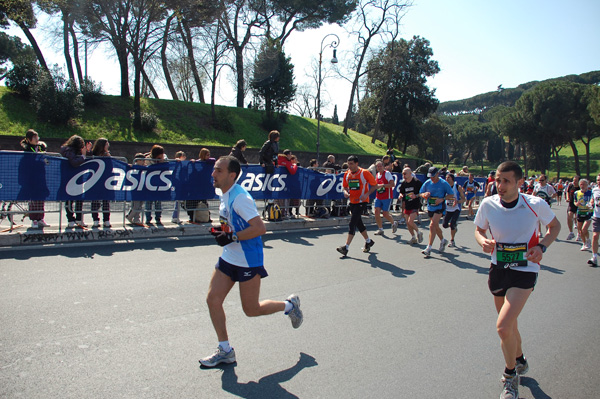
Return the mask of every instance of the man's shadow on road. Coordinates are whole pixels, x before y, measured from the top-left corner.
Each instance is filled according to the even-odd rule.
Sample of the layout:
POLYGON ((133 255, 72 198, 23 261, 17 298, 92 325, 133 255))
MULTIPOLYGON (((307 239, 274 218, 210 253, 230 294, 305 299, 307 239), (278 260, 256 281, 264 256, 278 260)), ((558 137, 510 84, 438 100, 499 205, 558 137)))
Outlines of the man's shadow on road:
POLYGON ((238 382, 238 377, 235 371, 235 364, 222 366, 223 373, 221 378, 222 382, 222 389, 237 396, 249 399, 278 398, 297 398, 299 397, 289 392, 281 386, 281 383, 288 381, 295 377, 303 368, 318 366, 315 358, 305 353, 300 353, 300 357, 297 363, 293 366, 289 368, 261 378, 258 382, 252 381, 245 383, 238 382))
POLYGON ((404 269, 390 263, 378 260, 376 252, 369 252, 368 260, 346 256, 342 257, 342 259, 351 259, 363 263, 370 265, 373 268, 378 268, 389 272, 395 277, 401 278, 405 278, 410 275, 413 275, 416 271, 404 269))
POLYGON ((548 395, 540 388, 539 383, 535 379, 528 377, 522 376, 524 377, 520 377, 520 385, 524 386, 530 389, 531 393, 535 399, 553 399, 548 395))

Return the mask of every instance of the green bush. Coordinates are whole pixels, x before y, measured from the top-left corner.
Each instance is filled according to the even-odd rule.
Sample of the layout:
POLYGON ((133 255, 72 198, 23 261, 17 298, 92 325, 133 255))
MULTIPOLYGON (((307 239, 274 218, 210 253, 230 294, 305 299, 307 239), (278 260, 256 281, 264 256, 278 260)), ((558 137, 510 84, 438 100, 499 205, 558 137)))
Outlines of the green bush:
POLYGON ((233 135, 234 131, 234 127, 231 120, 232 116, 231 112, 227 110, 219 109, 216 113, 215 118, 211 122, 212 127, 218 130, 223 131, 228 134, 233 135))
POLYGON ((67 124, 68 121, 79 116, 84 111, 83 97, 76 86, 74 82, 66 80, 59 70, 55 68, 53 75, 43 71, 39 76, 38 80, 31 89, 32 101, 38 117, 41 121, 61 125, 67 124))
POLYGON ((151 112, 141 112, 140 119, 141 117, 141 122, 140 129, 143 131, 150 133, 154 131, 158 126, 159 121, 160 121, 157 115, 151 112))
POLYGON ((38 65, 36 61, 26 60, 25 61, 15 64, 11 70, 6 74, 6 86, 21 96, 27 99, 30 99, 32 95, 31 90, 33 86, 37 83, 42 70, 38 65))
POLYGON ((97 84, 92 80, 86 78, 80 88, 81 93, 83 97, 83 101, 86 106, 96 106, 102 104, 102 98, 103 94, 102 89, 102 84, 97 84))

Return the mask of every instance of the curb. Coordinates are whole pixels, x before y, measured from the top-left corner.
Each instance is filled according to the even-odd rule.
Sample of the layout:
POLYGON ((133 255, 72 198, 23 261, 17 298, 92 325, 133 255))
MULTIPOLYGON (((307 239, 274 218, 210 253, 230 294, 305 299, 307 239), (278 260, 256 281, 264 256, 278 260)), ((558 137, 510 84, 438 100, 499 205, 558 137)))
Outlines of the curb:
MULTIPOLYGON (((5 249, 42 245, 106 242, 131 242, 137 240, 167 238, 198 237, 209 236, 211 227, 217 227, 218 223, 197 224, 187 224, 145 227, 141 226, 129 226, 107 229, 71 229, 64 231, 42 232, 38 230, 34 232, 26 231, 0 235, 0 248, 5 249)), ((273 232, 293 230, 308 230, 318 228, 324 228, 347 227, 350 217, 345 215, 344 217, 331 217, 327 219, 319 219, 305 218, 285 220, 280 222, 274 222, 264 221, 267 232, 273 232)), ((363 222, 367 225, 375 224, 374 215, 363 216, 363 222)), ((421 220, 429 220, 427 212, 421 212, 421 220)), ((394 212, 395 219, 399 218, 399 213, 394 212)), ((461 216, 465 214, 466 210, 462 209, 461 216)))

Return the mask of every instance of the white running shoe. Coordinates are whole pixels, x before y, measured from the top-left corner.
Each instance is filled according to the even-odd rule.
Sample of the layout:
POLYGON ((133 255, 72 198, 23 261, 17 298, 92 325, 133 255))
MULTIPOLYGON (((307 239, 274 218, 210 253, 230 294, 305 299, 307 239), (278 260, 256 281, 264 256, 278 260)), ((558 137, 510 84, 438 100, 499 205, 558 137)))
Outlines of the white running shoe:
POLYGON ((413 236, 408 242, 408 244, 413 245, 417 243, 418 242, 417 238, 413 236))
POLYGON ((575 238, 575 234, 572 232, 570 232, 567 237, 566 240, 573 240, 571 239, 575 238))
POLYGON ((40 227, 38 222, 37 220, 33 220, 31 226, 31 228, 36 229, 38 229, 40 227))
POLYGON ((426 258, 430 257, 431 250, 432 249, 428 247, 423 250, 422 249, 422 254, 425 255, 426 258))
POLYGON ((292 325, 295 329, 299 328, 303 321, 303 314, 300 308, 300 300, 297 294, 291 294, 286 300, 292 304, 293 308, 286 314, 291 318, 292 325))
POLYGON ((82 221, 78 221, 77 223, 76 221, 76 226, 81 228, 85 228, 89 226, 82 221))
POLYGON ((75 221, 70 221, 72 222, 68 222, 68 226, 69 228, 73 228, 77 226, 75 225, 77 225, 75 221))
POLYGON ((379 229, 373 234, 376 235, 383 235, 384 233, 383 229, 379 229))
POLYGON ((519 379, 519 374, 512 375, 504 374, 503 372, 502 382, 504 386, 503 390, 500 396, 500 399, 518 399, 519 379))
POLYGON ((454 240, 451 240, 448 245, 449 249, 450 247, 454 247, 455 249, 456 245, 454 240))
POLYGON ((219 345, 217 349, 213 355, 204 358, 199 361, 202 366, 209 367, 213 367, 221 363, 232 363, 236 362, 235 353, 233 347, 229 352, 225 352, 221 346, 219 345))
POLYGON ((172 218, 171 223, 176 224, 180 224, 181 222, 179 218, 172 218))
POLYGON ((394 221, 394 223, 392 225, 392 233, 396 233, 396 232, 398 228, 398 221, 394 221))
POLYGON ((100 226, 100 222, 97 220, 96 219, 93 223, 92 227, 95 228, 96 228, 100 226))
POLYGON ((38 226, 42 228, 45 227, 50 227, 49 223, 48 225, 42 218, 42 220, 38 220, 38 226))
POLYGON ((110 221, 106 221, 103 223, 103 227, 106 228, 111 228, 111 224, 110 221))
POLYGON ((418 243, 422 243, 423 239, 423 233, 420 231, 419 230, 417 234, 418 236, 418 243))
POLYGON ((448 244, 448 240, 444 238, 440 243, 439 252, 444 252, 448 244))

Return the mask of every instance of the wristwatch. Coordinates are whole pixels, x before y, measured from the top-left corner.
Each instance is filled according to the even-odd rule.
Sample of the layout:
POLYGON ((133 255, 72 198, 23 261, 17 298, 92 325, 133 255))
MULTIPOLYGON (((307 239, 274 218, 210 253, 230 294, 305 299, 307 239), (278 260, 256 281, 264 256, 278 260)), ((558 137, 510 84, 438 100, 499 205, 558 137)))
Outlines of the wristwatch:
MULTIPOLYGON (((236 242, 238 242, 239 241, 237 236, 234 232, 232 235, 232 240, 236 242)), ((543 250, 545 251, 545 246, 543 250)))
POLYGON ((536 245, 541 248, 542 252, 545 253, 547 248, 546 246, 540 243, 536 245))

